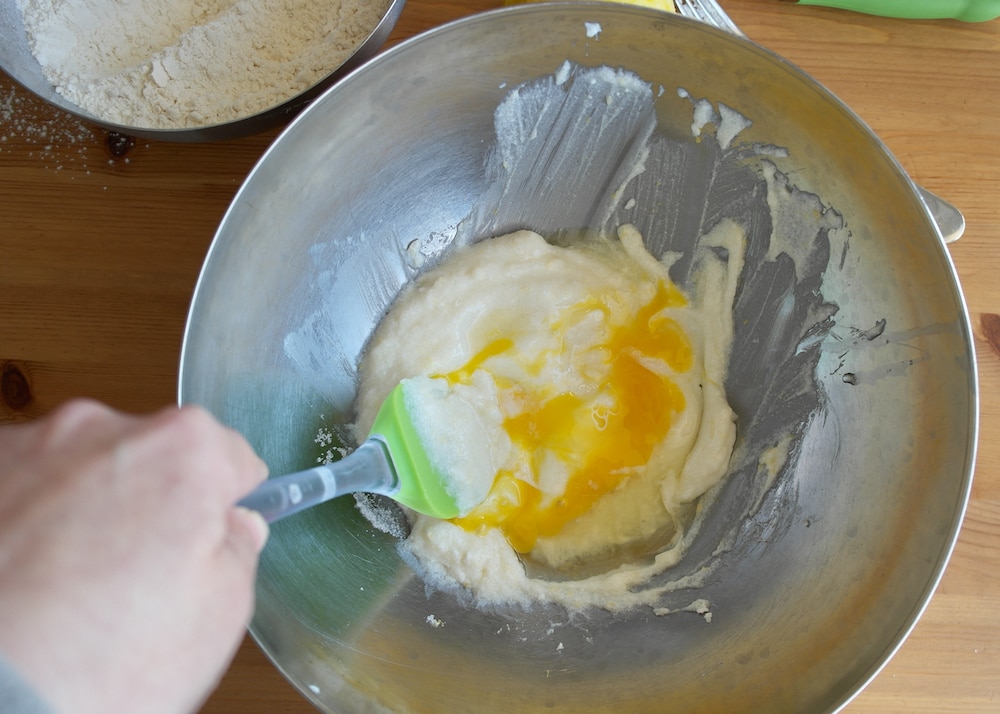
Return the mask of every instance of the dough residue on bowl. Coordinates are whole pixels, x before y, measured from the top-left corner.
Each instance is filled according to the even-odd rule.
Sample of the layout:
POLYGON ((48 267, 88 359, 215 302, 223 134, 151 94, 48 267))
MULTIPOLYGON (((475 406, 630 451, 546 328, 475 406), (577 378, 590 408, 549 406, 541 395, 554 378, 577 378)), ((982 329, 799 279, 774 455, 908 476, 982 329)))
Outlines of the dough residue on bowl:
MULTIPOLYGON (((358 506, 371 524, 401 539, 400 554, 430 588, 455 593, 460 604, 499 609, 550 603, 573 612, 595 607, 617 612, 648 605, 657 615, 677 612, 691 589, 700 594, 730 553, 746 545, 746 520, 759 517, 775 533, 789 529, 796 489, 785 478, 795 464, 803 431, 825 403, 816 375, 819 345, 837 310, 818 287, 834 238, 843 258, 850 242, 841 216, 814 195, 797 189, 770 160, 788 156, 782 147, 749 142, 740 135, 753 123, 736 110, 687 93, 655 88, 628 70, 583 66, 566 61, 556 71, 508 90, 494 113, 496 140, 484 158, 485 190, 446 239, 401 243, 398 268, 378 250, 359 261, 367 281, 402 288, 402 296, 365 304, 375 317, 388 313, 364 352, 345 351, 337 333, 344 295, 330 292, 341 265, 324 263, 320 306, 284 343, 291 362, 325 391, 341 371, 350 377, 350 389, 328 395, 329 404, 354 403, 355 420, 342 442, 365 436, 376 409, 397 382, 418 374, 449 396, 486 404, 493 391, 500 416, 478 413, 481 425, 501 424, 485 464, 495 483, 483 506, 455 523, 404 515, 374 498, 359 497, 358 506), (629 325, 648 325, 654 315, 671 319, 691 359, 688 367, 658 341, 638 340, 629 352, 632 363, 664 380, 606 378, 629 325), (669 404, 669 420, 642 419, 640 429, 599 429, 626 394, 649 395, 649 402, 669 404), (616 454, 622 431, 638 435, 645 446, 609 468, 592 468, 605 454, 616 454), (659 131, 659 111, 683 112, 691 111, 690 139, 659 131), (684 167, 708 159, 714 170, 692 186, 684 167), (739 438, 734 447, 733 413, 739 413, 739 438), (522 395, 502 396, 519 381, 522 395), (412 282, 396 283, 400 274, 418 275, 412 282), (586 236, 565 227, 588 226, 586 236)), ((317 255, 358 248, 352 237, 325 244, 317 255)))
POLYGON ((244 118, 284 103, 317 83, 346 61, 379 24, 391 0, 184 0, 178 2, 95 0, 15 0, 22 13, 29 44, 44 73, 59 94, 104 121, 145 128, 174 129, 213 125, 244 118))

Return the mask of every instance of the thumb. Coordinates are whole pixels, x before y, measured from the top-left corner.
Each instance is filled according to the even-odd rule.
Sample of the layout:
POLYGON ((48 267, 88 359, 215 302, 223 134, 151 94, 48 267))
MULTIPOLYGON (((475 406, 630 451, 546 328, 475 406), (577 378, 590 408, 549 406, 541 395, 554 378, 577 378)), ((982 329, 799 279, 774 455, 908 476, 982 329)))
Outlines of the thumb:
POLYGON ((262 515, 257 511, 237 506, 232 509, 229 516, 229 539, 236 550, 245 551, 248 557, 254 561, 263 549, 269 536, 269 525, 262 515))

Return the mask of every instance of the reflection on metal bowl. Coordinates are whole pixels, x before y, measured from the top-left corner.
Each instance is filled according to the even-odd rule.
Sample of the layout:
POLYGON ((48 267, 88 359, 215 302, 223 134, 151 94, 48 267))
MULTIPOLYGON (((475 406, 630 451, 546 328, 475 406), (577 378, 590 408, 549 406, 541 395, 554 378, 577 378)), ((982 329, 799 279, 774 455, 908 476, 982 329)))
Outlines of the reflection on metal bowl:
POLYGON ((373 528, 347 498, 276 525, 261 564, 253 634, 270 658, 323 711, 825 711, 840 708, 878 672, 913 627, 944 570, 968 500, 977 429, 977 383, 967 314, 953 267, 926 208, 897 162, 849 110, 801 72, 749 42, 687 19, 624 6, 563 3, 510 8, 446 25, 394 48, 338 84, 296 119, 257 166, 234 201, 215 238, 193 301, 181 363, 180 400, 203 404, 249 437, 276 474, 313 464, 351 422, 359 358, 376 324, 403 285, 422 269, 412 257, 415 245, 430 266, 449 245, 523 227, 542 232, 606 228, 627 218, 641 229, 654 253, 680 252, 671 274, 683 285, 692 245, 724 217, 740 222, 748 236, 727 394, 739 417, 739 440, 731 472, 685 558, 659 584, 700 572, 696 587, 666 587, 656 607, 568 614, 556 606, 481 612, 450 593, 428 590, 399 557, 395 537, 373 528), (574 67, 626 68, 650 85, 651 133, 605 132, 584 160, 537 162, 525 180, 511 181, 496 110, 515 95, 572 82, 574 67), (641 139, 649 150, 636 177, 619 171, 641 139), (808 206, 798 227, 773 219, 784 204, 808 206), (723 116, 749 118, 731 143, 720 137, 723 116), (792 439, 787 461, 768 457, 784 434, 792 439))

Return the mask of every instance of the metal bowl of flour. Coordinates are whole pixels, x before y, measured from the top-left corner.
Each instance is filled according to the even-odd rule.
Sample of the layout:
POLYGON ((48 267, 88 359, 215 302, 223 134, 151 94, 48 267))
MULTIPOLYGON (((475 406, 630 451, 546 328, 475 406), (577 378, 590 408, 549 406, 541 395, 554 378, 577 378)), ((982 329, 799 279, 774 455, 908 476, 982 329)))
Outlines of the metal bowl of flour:
POLYGON ((279 18, 266 15, 273 4, 244 2, 172 6, 166 12, 163 5, 152 2, 123 4, 108 1, 102 24, 94 24, 93 2, 65 2, 56 9, 51 0, 0 0, 0 68, 29 90, 58 107, 112 131, 151 139, 184 142, 224 140, 254 134, 282 125, 336 81, 376 54, 385 42, 401 14, 405 0, 344 0, 310 5, 304 0, 279 18), (181 20, 184 11, 199 12, 197 19, 181 20))
POLYGON ((701 237, 722 221, 736 221, 746 233, 727 395, 738 415, 738 440, 728 479, 706 504, 706 519, 685 558, 663 577, 660 601, 617 615, 598 609, 572 614, 555 607, 475 609, 461 596, 428 588, 398 554, 399 535, 372 526, 353 497, 340 499, 275 525, 260 565, 253 636, 274 663, 316 708, 328 712, 821 712, 839 710, 876 675, 909 634, 939 582, 959 531, 970 490, 978 424, 978 392, 970 325, 956 273, 932 217, 898 162, 850 110, 804 73, 752 43, 685 18, 605 3, 556 3, 510 8, 461 20, 404 42, 346 77, 293 122, 250 174, 218 229, 193 298, 181 359, 179 399, 203 405, 248 437, 276 474, 302 468, 347 449, 360 359, 373 329, 401 289, 455 245, 512 230, 604 229, 631 221, 682 286, 701 237), (603 67, 641 77, 645 90, 628 102, 590 72, 603 67))

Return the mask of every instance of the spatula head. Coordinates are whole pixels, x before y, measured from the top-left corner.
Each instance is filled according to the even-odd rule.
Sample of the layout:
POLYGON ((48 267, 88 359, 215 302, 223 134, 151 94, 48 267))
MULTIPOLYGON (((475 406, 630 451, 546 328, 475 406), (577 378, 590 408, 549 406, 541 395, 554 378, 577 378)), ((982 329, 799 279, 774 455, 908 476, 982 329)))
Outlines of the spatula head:
POLYGON ((455 497, 447 488, 447 477, 433 466, 427 451, 418 434, 406 405, 402 382, 392 390, 381 407, 374 422, 369 438, 380 439, 387 447, 398 478, 398 491, 390 496, 395 500, 418 512, 437 518, 448 519, 461 515, 455 497))

